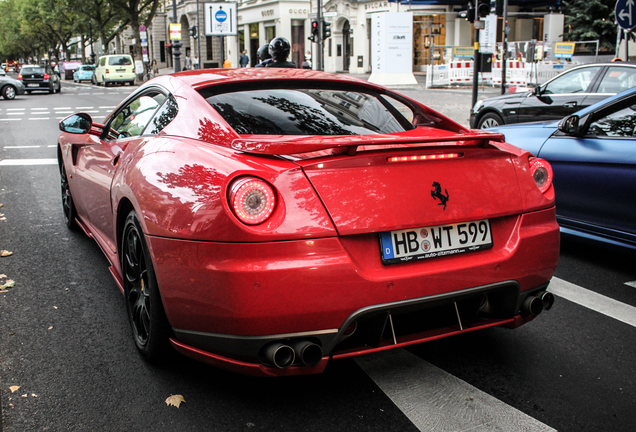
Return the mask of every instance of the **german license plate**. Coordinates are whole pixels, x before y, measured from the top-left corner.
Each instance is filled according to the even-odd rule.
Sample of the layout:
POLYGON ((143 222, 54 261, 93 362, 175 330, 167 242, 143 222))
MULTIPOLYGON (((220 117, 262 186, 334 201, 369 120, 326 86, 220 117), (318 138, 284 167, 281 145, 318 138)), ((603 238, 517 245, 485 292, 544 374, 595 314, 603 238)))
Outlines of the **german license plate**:
POLYGON ((123 73, 127 71, 124 69, 116 69, 117 74, 118 73, 123 73))
POLYGON ((39 84, 37 83, 30 83, 32 84, 27 84, 27 87, 39 87, 39 84))
POLYGON ((402 262, 447 256, 491 248, 493 244, 489 219, 454 224, 392 231, 380 233, 380 244, 382 251, 381 255, 383 264, 390 264, 402 262))

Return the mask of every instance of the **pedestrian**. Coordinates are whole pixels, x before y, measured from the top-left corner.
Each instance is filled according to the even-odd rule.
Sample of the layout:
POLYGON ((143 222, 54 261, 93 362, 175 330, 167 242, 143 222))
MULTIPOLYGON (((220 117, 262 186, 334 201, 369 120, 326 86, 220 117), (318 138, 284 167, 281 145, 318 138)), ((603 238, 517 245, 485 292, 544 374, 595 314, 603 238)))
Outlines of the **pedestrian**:
POLYGON ((282 37, 276 37, 270 42, 269 47, 269 52, 273 60, 264 67, 292 68, 297 68, 297 65, 295 63, 287 61, 287 58, 291 50, 291 45, 288 40, 282 37))
POLYGON ((189 56, 187 54, 185 57, 183 71, 190 70, 191 68, 191 60, 189 56))
POLYGON ((195 55, 195 59, 194 57, 193 63, 194 69, 199 69, 199 62, 198 55, 195 55))
POLYGON ((247 66, 249 62, 249 57, 247 56, 247 52, 248 51, 244 50, 241 55, 239 61, 240 68, 241 67, 247 67, 247 66))
POLYGON ((267 64, 272 61, 271 54, 270 56, 269 49, 269 44, 264 44, 257 50, 258 59, 260 63, 255 66, 256 67, 266 67, 267 64))
POLYGON ((158 75, 159 72, 157 62, 155 58, 153 58, 151 63, 151 67, 154 75, 158 75))
POLYGON ((304 69, 312 69, 312 67, 311 63, 307 57, 306 56, 301 66, 304 69))

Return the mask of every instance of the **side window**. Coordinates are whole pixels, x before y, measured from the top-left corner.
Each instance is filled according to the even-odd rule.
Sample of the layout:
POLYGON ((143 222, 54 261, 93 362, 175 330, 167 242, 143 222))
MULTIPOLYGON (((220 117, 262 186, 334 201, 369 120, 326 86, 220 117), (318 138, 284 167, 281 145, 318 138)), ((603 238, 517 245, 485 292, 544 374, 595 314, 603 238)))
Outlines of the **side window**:
POLYGON ((601 81, 597 93, 604 93, 615 94, 636 86, 636 68, 621 67, 613 66, 608 68, 608 69, 601 81))
POLYGON ((581 93, 585 92, 588 88, 596 75, 600 71, 601 67, 589 67, 569 72, 559 77, 548 83, 541 93, 544 94, 558 94, 581 93))
POLYGON ((154 135, 160 132, 164 128, 175 118, 178 111, 178 106, 176 100, 171 95, 156 113, 148 125, 143 135, 154 135))
POLYGON ((632 98, 622 103, 608 111, 600 113, 599 118, 595 118, 588 129, 587 136, 617 137, 623 138, 626 137, 635 137, 636 121, 636 99, 632 98))
POLYGON ((107 58, 103 57, 99 60, 99 66, 105 66, 106 59, 107 58))
POLYGON ((166 96, 159 92, 147 93, 138 97, 129 103, 118 112, 110 124, 110 128, 115 131, 118 139, 141 135, 143 131, 150 121, 158 107, 164 102, 166 96))

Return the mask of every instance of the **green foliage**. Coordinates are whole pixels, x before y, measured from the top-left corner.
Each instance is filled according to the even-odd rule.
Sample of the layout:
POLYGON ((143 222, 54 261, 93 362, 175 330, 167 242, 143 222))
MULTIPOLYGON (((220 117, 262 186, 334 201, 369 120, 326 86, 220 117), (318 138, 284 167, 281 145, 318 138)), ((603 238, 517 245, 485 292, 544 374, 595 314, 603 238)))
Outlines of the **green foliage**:
POLYGON ((617 0, 564 0, 564 5, 565 25, 563 38, 567 41, 582 41, 599 40, 601 50, 614 49, 616 42, 616 36, 617 26, 615 23, 615 16, 614 11, 617 0))

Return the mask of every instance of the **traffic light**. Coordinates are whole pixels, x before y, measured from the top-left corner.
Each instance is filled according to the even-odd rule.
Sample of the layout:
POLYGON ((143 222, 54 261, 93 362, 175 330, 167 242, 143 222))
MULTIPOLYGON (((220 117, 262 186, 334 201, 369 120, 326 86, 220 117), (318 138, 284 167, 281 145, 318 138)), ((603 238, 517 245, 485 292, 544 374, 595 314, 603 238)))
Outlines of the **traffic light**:
POLYGON ((313 42, 317 42, 319 39, 319 35, 318 22, 316 21, 312 21, 311 26, 312 26, 311 30, 312 36, 308 37, 309 40, 313 42))
POLYGON ((324 20, 322 22, 322 39, 324 40, 330 37, 331 37, 331 28, 330 30, 331 23, 328 22, 324 20))
POLYGON ((195 26, 191 26, 193 27, 189 27, 189 35, 194 38, 196 39, 198 35, 197 34, 197 27, 195 26))
POLYGON ((489 15, 491 10, 490 0, 478 0, 477 11, 478 16, 481 17, 485 17, 489 15))
POLYGON ((466 11, 464 11, 464 17, 466 18, 468 22, 473 23, 474 23, 476 16, 475 9, 473 3, 469 3, 466 11))
POLYGON ((498 17, 503 17, 504 13, 504 0, 496 0, 496 4, 495 8, 496 12, 495 12, 498 17))

